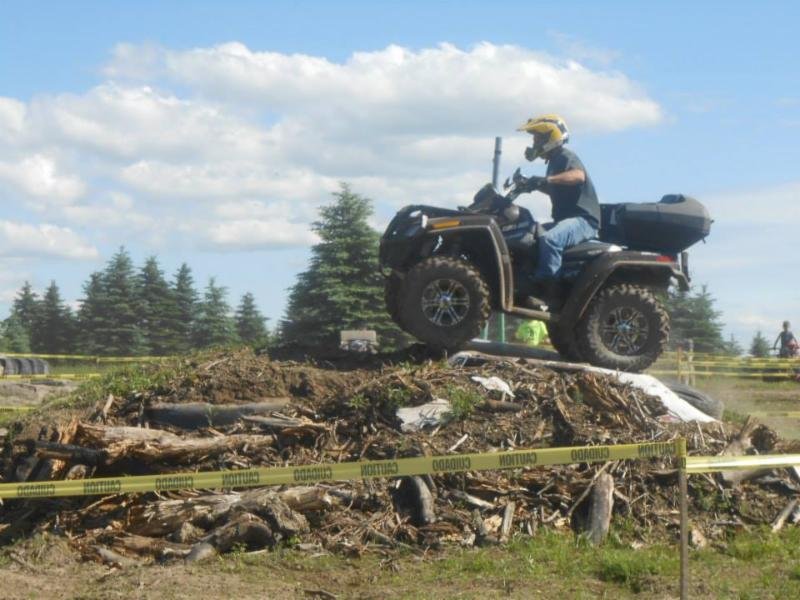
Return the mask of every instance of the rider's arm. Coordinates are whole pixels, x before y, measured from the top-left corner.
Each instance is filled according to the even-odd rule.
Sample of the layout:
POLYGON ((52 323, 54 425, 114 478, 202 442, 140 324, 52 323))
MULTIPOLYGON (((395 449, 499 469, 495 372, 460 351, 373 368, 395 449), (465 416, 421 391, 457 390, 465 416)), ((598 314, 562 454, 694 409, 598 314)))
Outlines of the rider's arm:
POLYGON ((555 175, 551 175, 546 178, 548 184, 567 185, 578 185, 584 183, 586 178, 585 173, 582 169, 573 168, 555 175))

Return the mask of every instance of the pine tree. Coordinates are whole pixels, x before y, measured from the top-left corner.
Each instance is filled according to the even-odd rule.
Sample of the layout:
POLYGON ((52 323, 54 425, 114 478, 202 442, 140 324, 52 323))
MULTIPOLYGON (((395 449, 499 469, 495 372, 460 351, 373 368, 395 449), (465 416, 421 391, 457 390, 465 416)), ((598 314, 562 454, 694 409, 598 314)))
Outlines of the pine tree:
POLYGON ((66 307, 61 297, 59 288, 56 283, 52 281, 36 310, 37 318, 32 325, 31 338, 31 347, 33 352, 48 354, 65 354, 73 351, 73 342, 75 330, 74 318, 70 309, 66 307))
POLYGON ((262 315, 256 306, 253 294, 248 292, 243 295, 239 306, 236 312, 236 327, 239 338, 243 343, 254 346, 263 346, 268 344, 268 332, 265 323, 266 319, 262 315))
POLYGON ((770 356, 770 351, 771 349, 768 340, 763 336, 761 331, 758 331, 751 342, 750 353, 752 356, 761 358, 770 356))
POLYGON ((724 354, 731 356, 741 356, 743 353, 743 349, 735 338, 733 334, 731 334, 729 340, 725 341, 725 345, 724 354))
POLYGON ((103 350, 103 343, 101 337, 103 331, 107 331, 108 327, 106 314, 108 309, 108 302, 105 292, 102 273, 96 272, 91 274, 89 280, 83 284, 83 294, 77 316, 78 327, 77 342, 78 353, 92 355, 100 354, 103 350))
POLYGON ((343 184, 335 194, 333 204, 320 208, 320 219, 311 226, 321 241, 314 246, 308 270, 300 274, 291 290, 285 316, 281 323, 282 343, 310 348, 338 346, 339 332, 344 329, 365 328, 377 330, 382 347, 391 347, 403 336, 391 322, 384 307, 382 278, 377 270, 379 236, 367 223, 372 212, 371 201, 351 191, 347 185, 343 184))
POLYGON ((201 303, 194 334, 195 345, 199 348, 205 348, 229 345, 236 341, 235 324, 230 315, 230 307, 226 300, 226 288, 216 285, 215 279, 211 278, 206 288, 203 302, 201 303))
POLYGON ((137 284, 139 319, 139 324, 149 353, 159 356, 165 355, 171 352, 175 333, 170 329, 175 323, 175 316, 177 312, 177 307, 175 295, 167 282, 155 256, 147 259, 138 276, 137 284))
POLYGON ((138 295, 135 275, 131 259, 124 247, 112 257, 102 275, 103 301, 101 307, 101 325, 95 335, 101 354, 116 356, 132 356, 144 354, 146 347, 143 334, 139 326, 139 317, 140 311, 136 301, 138 295))
POLYGON ((37 313, 39 306, 39 300, 37 294, 33 292, 31 284, 26 280, 23 286, 18 293, 13 302, 11 310, 11 314, 16 320, 16 324, 21 327, 28 337, 30 338, 33 326, 37 319, 37 313))
POLYGON ((721 313, 714 308, 715 300, 708 291, 706 286, 702 286, 699 292, 692 293, 680 291, 670 293, 667 298, 666 307, 670 315, 670 322, 671 328, 670 341, 673 346, 679 345, 690 339, 694 340, 694 351, 704 353, 720 353, 726 351, 726 343, 722 336, 722 329, 723 325, 720 319, 721 313))
POLYGON ((17 353, 31 353, 30 337, 28 333, 17 316, 12 315, 0 324, 0 352, 17 353))
POLYGON ((172 292, 174 300, 173 308, 174 313, 169 316, 168 328, 171 332, 171 339, 169 345, 169 354, 179 354, 188 352, 194 345, 192 337, 198 310, 198 296, 194 286, 191 270, 185 262, 175 274, 172 286, 172 292))

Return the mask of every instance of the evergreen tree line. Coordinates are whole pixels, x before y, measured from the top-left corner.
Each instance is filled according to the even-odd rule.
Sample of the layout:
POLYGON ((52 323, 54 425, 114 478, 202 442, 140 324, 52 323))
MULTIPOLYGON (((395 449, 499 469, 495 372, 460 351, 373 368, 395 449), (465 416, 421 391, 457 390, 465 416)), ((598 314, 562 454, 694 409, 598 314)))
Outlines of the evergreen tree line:
POLYGON ((170 355, 184 353, 192 350, 241 343, 256 346, 266 345, 269 341, 269 331, 251 293, 244 294, 236 311, 232 311, 227 299, 227 292, 211 277, 201 296, 196 289, 191 270, 184 262, 169 282, 155 257, 149 257, 141 268, 136 269, 128 252, 122 247, 110 260, 103 271, 93 273, 84 284, 80 307, 75 312, 63 301, 58 285, 53 280, 40 298, 27 281, 14 299, 10 314, 0 328, 0 351, 25 353, 56 354, 82 354, 111 356, 170 355))

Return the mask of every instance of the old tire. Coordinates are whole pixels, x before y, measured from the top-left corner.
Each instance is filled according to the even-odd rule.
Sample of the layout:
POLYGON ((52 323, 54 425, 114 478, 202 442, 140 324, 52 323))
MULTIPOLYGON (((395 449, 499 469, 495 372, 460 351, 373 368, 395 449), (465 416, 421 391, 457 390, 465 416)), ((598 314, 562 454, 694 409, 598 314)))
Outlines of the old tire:
POLYGON ((583 362, 584 360, 580 352, 575 336, 574 331, 558 325, 554 323, 547 323, 548 336, 552 345, 561 356, 570 361, 575 362, 583 362))
POLYGON ((721 420, 724 412, 724 403, 686 384, 675 382, 664 382, 668 388, 681 398, 703 413, 716 419, 721 420))
POLYGON ((49 374, 49 364, 45 360, 38 358, 33 358, 32 360, 34 368, 34 374, 41 375, 45 375, 49 374))
POLYGON ((3 375, 14 375, 18 374, 16 359, 10 358, 4 358, 0 360, 3 367, 3 375))
POLYGON ((447 257, 432 257, 421 262, 411 269, 405 279, 401 292, 400 318, 406 330, 419 340, 436 349, 457 350, 468 341, 478 336, 490 314, 490 295, 489 288, 478 270, 465 260, 447 257))
POLYGON ((385 279, 384 288, 384 300, 387 311, 394 323, 402 329, 405 329, 401 317, 402 298, 401 291, 402 293, 403 280, 397 275, 393 273, 385 279))
POLYGON ((646 289, 631 285, 622 284, 608 287, 600 291, 589 305, 586 312, 576 327, 578 346, 585 360, 594 365, 611 369, 635 372, 644 370, 657 360, 664 350, 669 337, 669 316, 653 293, 646 289))
POLYGON ((33 361, 29 358, 19 358, 18 361, 18 373, 21 375, 30 375, 34 374, 34 366, 33 361))

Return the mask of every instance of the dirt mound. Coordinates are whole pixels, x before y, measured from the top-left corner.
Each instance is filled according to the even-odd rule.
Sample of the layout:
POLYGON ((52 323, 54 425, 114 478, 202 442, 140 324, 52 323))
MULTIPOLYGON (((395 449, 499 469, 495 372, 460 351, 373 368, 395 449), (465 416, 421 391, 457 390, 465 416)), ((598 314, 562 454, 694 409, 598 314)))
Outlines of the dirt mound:
MULTIPOLYGON (((743 431, 718 423, 703 425, 670 422, 660 401, 614 379, 596 374, 543 368, 531 362, 502 360, 458 368, 432 361, 386 365, 372 357, 347 370, 341 364, 277 362, 247 351, 182 362, 164 371, 151 388, 114 395, 71 417, 17 427, 17 437, 6 441, 3 457, 4 481, 24 481, 293 465, 558 446, 663 441, 686 436, 691 453, 716 455, 732 444, 742 451, 786 451, 771 429, 748 423, 743 431), (397 409, 447 402, 447 410, 436 418, 418 410, 423 426, 400 422, 397 409), (491 390, 498 382, 510 385, 507 391, 491 390)), ((611 478, 614 519, 629 521, 640 540, 676 533, 677 473, 670 459, 653 459, 647 462, 617 462, 595 466, 584 464, 497 472, 463 473, 232 492, 192 491, 149 493, 54 500, 8 501, 0 514, 0 540, 6 542, 37 528, 64 531, 87 556, 118 564, 132 556, 198 559, 237 547, 260 548, 286 543, 353 554, 375 547, 433 547, 450 542, 469 545, 498 543, 514 534, 532 534, 541 526, 587 529, 596 485, 611 478)), ((799 488, 787 471, 777 470, 740 483, 699 475, 691 478, 692 516, 704 538, 722 537, 727 529, 772 521, 799 488)))

